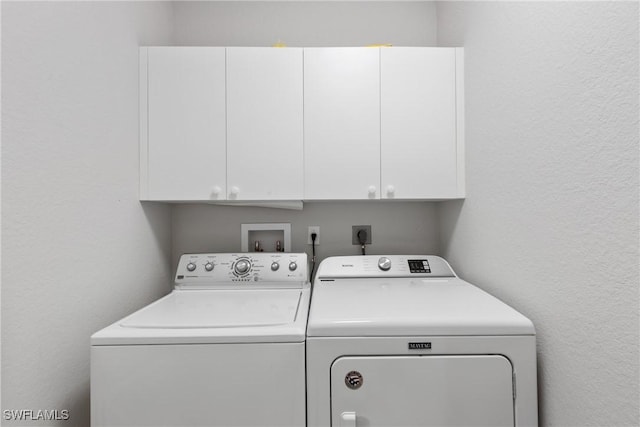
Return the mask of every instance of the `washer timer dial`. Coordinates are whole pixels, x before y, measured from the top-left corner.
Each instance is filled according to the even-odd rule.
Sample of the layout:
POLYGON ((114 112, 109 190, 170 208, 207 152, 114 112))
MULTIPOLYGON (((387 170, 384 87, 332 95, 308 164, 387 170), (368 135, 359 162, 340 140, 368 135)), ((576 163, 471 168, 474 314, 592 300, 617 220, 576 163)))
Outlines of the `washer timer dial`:
POLYGON ((247 273, 250 269, 251 268, 251 264, 249 260, 245 259, 240 259, 235 263, 234 268, 234 272, 239 275, 243 275, 247 273))

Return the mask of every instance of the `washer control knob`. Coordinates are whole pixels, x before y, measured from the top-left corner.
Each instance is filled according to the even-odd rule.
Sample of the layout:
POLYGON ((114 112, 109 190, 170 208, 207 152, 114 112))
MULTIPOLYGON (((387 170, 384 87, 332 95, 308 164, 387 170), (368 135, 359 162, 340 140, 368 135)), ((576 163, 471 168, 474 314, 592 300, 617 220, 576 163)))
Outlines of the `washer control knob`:
POLYGON ((297 268, 297 263, 294 261, 293 261, 289 263, 289 270, 291 271, 295 271, 297 268))
POLYGON ((237 261, 234 267, 234 271, 238 274, 244 274, 248 272, 251 266, 251 265, 249 261, 245 259, 240 259, 242 260, 237 261))
POLYGON ((214 268, 214 264, 211 262, 207 262, 205 265, 205 270, 209 272, 213 270, 214 268))
POLYGON ((189 262, 186 267, 189 272, 192 272, 196 270, 196 264, 192 262, 189 262))
POLYGON ((279 263, 277 262, 273 262, 271 265, 271 270, 273 271, 277 271, 279 268, 279 263))
POLYGON ((381 257, 378 261, 378 266, 382 271, 386 271, 390 270, 391 266, 391 261, 389 258, 385 257, 381 257))

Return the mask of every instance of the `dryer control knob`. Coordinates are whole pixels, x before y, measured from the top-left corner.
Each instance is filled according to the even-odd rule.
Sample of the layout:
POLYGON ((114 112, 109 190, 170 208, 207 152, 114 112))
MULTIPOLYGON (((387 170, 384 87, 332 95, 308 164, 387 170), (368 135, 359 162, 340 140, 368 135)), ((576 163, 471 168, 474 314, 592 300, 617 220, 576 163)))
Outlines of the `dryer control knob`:
POLYGON ((192 262, 189 262, 186 267, 189 272, 191 272, 195 271, 196 267, 196 264, 192 262))
POLYGON ((277 262, 273 262, 271 265, 271 270, 273 271, 277 271, 279 268, 279 263, 277 262))
POLYGON ((391 261, 389 258, 385 257, 381 257, 378 261, 378 266, 382 271, 386 271, 390 270, 391 266, 391 261))
POLYGON ((238 261, 237 261, 234 267, 234 271, 238 274, 244 274, 248 272, 251 266, 250 262, 248 260, 242 259, 238 261))
POLYGON ((297 268, 297 263, 294 261, 293 261, 289 263, 289 270, 291 271, 295 271, 297 268))
POLYGON ((205 265, 205 270, 209 272, 213 270, 214 268, 214 264, 211 262, 207 262, 205 265))

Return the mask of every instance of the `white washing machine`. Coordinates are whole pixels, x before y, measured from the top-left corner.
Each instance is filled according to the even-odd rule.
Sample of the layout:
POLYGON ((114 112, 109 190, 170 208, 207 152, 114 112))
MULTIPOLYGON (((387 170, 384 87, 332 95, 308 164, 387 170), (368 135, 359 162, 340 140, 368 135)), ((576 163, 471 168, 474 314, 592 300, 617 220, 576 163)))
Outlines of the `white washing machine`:
POLYGON ((327 258, 321 263, 315 280, 307 332, 307 422, 309 426, 391 427, 412 426, 537 426, 536 344, 534 327, 530 320, 497 299, 457 277, 445 259, 434 256, 412 256, 356 256, 327 258))
POLYGON ((188 254, 181 257, 177 270, 174 290, 167 296, 98 332, 91 337, 91 420, 93 426, 305 426, 305 332, 310 297, 306 254, 272 253, 244 254, 188 254))

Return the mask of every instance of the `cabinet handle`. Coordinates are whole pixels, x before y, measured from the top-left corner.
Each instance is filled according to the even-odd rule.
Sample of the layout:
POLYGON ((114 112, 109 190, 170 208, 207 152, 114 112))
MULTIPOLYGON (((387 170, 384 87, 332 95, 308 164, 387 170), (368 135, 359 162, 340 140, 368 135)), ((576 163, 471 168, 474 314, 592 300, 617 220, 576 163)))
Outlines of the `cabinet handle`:
POLYGON ((239 189, 237 186, 232 186, 230 190, 230 195, 232 196, 236 196, 238 195, 240 190, 239 189))
POLYGON ((368 187, 368 191, 369 195, 375 195, 377 189, 376 186, 372 185, 368 187))
POLYGON ((212 189, 212 195, 217 198, 221 192, 222 191, 220 187, 218 186, 214 186, 212 189))
POLYGON ((341 415, 341 420, 340 426, 343 427, 356 427, 356 413, 354 412, 343 412, 341 415))
POLYGON ((391 197, 394 195, 395 191, 395 187, 392 185, 388 185, 386 188, 387 195, 391 197))

